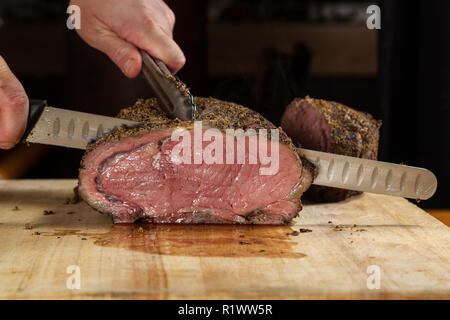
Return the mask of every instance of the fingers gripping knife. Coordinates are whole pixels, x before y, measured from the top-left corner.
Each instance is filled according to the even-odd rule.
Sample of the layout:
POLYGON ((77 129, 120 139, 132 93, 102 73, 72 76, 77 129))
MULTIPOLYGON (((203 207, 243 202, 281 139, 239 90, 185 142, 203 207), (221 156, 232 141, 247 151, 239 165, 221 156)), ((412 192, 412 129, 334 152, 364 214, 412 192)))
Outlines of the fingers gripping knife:
MULTIPOLYGON (((384 194, 415 199, 428 199, 436 192, 437 182, 435 175, 426 169, 388 163, 333 154, 303 149, 297 149, 300 154, 316 165, 318 173, 314 180, 313 184, 365 192, 384 194)), ((141 125, 139 122, 49 107, 45 101, 31 100, 30 105, 30 112, 26 135, 26 142, 37 143, 84 149, 90 141, 100 138, 106 133, 124 126, 132 127, 141 125)), ((172 75, 161 61, 154 59, 142 51, 143 61, 143 74, 150 84, 167 114, 185 121, 194 119, 196 111, 192 96, 183 83, 172 75)))

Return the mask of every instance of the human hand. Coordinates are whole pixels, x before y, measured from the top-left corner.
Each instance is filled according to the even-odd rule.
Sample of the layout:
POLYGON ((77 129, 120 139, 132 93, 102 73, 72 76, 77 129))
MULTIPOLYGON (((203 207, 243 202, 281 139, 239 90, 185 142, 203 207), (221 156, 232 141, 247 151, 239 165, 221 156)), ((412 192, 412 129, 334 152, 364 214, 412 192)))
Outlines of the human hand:
POLYGON ((182 51, 173 39, 173 30, 175 22, 175 16, 169 7, 161 0, 71 0, 70 5, 79 5, 81 13, 81 28, 76 30, 81 38, 91 46, 107 54, 110 58, 122 71, 127 77, 134 78, 140 73, 142 65, 142 58, 137 48, 143 49, 152 56, 163 61, 174 74, 185 64, 185 57, 182 51))
POLYGON ((29 111, 29 103, 27 95, 22 85, 9 68, 4 59, 0 55, 0 149, 11 149, 19 142, 25 130, 29 111))

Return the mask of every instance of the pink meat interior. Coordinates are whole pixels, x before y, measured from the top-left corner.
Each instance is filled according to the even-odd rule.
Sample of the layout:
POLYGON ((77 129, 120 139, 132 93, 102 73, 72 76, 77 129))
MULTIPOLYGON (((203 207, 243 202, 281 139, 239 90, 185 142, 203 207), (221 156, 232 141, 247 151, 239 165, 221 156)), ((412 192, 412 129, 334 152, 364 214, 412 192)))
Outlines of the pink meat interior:
POLYGON ((308 102, 298 103, 294 103, 289 106, 282 118, 281 126, 285 131, 293 140, 296 143, 301 145, 301 147, 314 150, 328 152, 330 145, 330 129, 324 117, 315 110, 308 102))
MULTIPOLYGON (((98 195, 92 201, 104 209, 118 213, 140 214, 146 217, 159 217, 160 220, 173 221, 172 216, 180 216, 180 213, 209 209, 213 209, 224 217, 233 220, 233 216, 246 214, 258 209, 266 208, 267 212, 290 215, 298 208, 298 200, 291 202, 289 196, 299 183, 301 176, 301 166, 294 152, 284 144, 279 144, 279 168, 274 175, 261 175, 260 168, 269 166, 259 163, 249 165, 249 158, 260 149, 249 149, 249 141, 253 138, 238 139, 234 138, 234 164, 208 164, 204 161, 200 164, 194 164, 193 139, 191 145, 191 163, 180 163, 182 154, 173 151, 179 142, 170 140, 171 131, 160 130, 110 143, 107 148, 98 148, 91 152, 85 160, 85 168, 80 178, 86 193, 98 195), (245 143, 245 164, 237 164, 237 149, 245 143)), ((202 142, 202 148, 204 155, 210 142, 202 142)), ((223 143, 223 158, 225 162, 227 150, 223 143)), ((222 133, 223 141, 226 141, 226 134, 222 133)), ((270 156, 270 143, 267 143, 270 156)))

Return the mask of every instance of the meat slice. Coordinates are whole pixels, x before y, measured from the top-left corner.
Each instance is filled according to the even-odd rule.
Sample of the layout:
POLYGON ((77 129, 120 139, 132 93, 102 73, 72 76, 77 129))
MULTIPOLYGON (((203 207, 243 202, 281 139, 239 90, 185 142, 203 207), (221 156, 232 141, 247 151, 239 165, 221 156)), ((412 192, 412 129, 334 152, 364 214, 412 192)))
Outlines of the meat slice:
POLYGON ((300 195, 310 186, 312 180, 309 167, 305 170, 290 140, 281 129, 278 141, 270 130, 277 128, 258 114, 242 106, 210 98, 195 98, 198 110, 197 119, 202 121, 201 125, 167 118, 158 105, 156 99, 140 100, 132 107, 121 111, 118 117, 144 122, 144 127, 132 129, 123 128, 102 138, 89 146, 83 158, 79 176, 79 194, 86 202, 99 211, 111 214, 115 223, 131 223, 139 219, 157 223, 287 224, 301 209, 300 195), (270 164, 258 157, 262 145, 267 145, 267 155, 278 153, 277 170, 268 171, 270 164), (258 136, 253 133, 260 129, 267 129, 267 136, 258 136), (201 143, 196 145, 196 133, 205 136, 201 143), (221 141, 225 142, 212 149, 213 142, 221 141), (214 132, 214 139, 204 139, 210 133, 214 132), (228 131, 242 129, 245 134, 228 131), (226 147, 229 141, 233 147, 226 147), (185 148, 180 148, 182 140, 185 148))
MULTIPOLYGON (((368 113, 360 112, 339 103, 307 97, 303 99, 298 98, 291 102, 286 109, 282 117, 281 126, 296 145, 308 149, 350 156, 376 160, 378 154, 379 132, 381 121, 375 119, 368 113)), ((326 187, 312 186, 304 196, 318 202, 334 202, 343 200, 360 192, 326 187)))

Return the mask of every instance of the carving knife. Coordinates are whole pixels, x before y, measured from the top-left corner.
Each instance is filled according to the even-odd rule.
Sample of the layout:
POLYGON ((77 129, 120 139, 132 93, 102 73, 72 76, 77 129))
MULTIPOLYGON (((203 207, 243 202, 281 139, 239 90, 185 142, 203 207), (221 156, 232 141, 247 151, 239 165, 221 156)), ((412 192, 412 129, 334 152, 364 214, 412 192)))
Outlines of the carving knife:
MULTIPOLYGON (((318 173, 314 180, 313 184, 365 192, 384 194, 415 199, 428 199, 435 193, 437 186, 437 180, 434 174, 426 169, 333 154, 297 148, 298 153, 316 165, 318 173)), ((84 149, 91 140, 97 139, 106 133, 123 126, 132 127, 142 125, 139 122, 49 107, 45 101, 33 100, 30 103, 30 112, 25 141, 31 143, 38 143, 84 149)))

